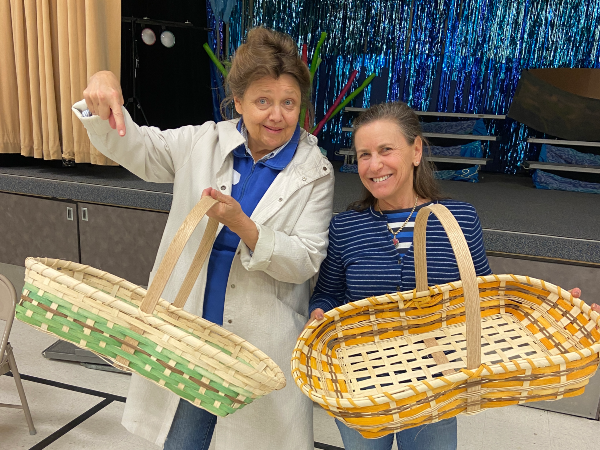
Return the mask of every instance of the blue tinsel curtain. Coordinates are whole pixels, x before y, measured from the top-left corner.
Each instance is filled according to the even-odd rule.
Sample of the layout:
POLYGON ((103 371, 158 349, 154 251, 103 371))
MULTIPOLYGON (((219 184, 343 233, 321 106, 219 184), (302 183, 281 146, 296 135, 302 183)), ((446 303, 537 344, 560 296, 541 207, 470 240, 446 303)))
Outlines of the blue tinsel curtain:
MULTIPOLYGON (((356 96, 353 105, 366 107, 373 103, 401 100, 418 110, 498 114, 507 112, 522 70, 529 68, 567 67, 578 68, 600 68, 600 0, 581 1, 569 0, 330 0, 235 0, 229 19, 228 34, 223 22, 213 15, 207 2, 209 26, 216 30, 211 36, 211 45, 223 59, 232 54, 242 42, 248 29, 259 24, 288 33, 297 39, 299 45, 307 42, 310 56, 322 31, 329 33, 321 52, 323 60, 315 76, 314 99, 317 119, 321 119, 355 68, 360 72, 352 88, 357 87, 372 72, 379 74, 362 95, 356 96)), ((531 151, 524 142, 530 130, 521 124, 509 120, 491 123, 489 132, 504 136, 503 141, 487 151, 494 159, 491 170, 514 173, 531 151)), ((343 118, 338 116, 326 125, 318 138, 331 151, 348 144, 348 137, 341 130, 343 118)), ((220 84, 217 72, 213 71, 214 87, 220 84)))

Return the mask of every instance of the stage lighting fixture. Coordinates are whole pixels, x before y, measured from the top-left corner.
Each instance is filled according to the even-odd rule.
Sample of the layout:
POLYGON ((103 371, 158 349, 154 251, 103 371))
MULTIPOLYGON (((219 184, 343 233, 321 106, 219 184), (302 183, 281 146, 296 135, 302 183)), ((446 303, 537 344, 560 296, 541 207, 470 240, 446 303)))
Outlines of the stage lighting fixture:
POLYGON ((151 28, 144 28, 142 31, 141 36, 144 43, 148 45, 153 45, 156 41, 156 36, 154 32, 151 28))
POLYGON ((161 42, 165 47, 170 48, 174 46, 175 44, 175 37, 173 33, 169 31, 163 31, 160 36, 161 42))

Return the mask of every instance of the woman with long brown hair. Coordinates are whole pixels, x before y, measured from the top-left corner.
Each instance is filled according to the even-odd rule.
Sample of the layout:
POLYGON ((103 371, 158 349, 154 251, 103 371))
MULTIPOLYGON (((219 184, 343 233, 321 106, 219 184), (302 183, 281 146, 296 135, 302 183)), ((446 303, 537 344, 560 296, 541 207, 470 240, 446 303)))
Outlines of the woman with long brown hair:
MULTIPOLYGON (((318 281, 310 302, 311 319, 323 319, 323 312, 349 302, 396 291, 414 290, 416 283, 412 243, 414 222, 419 209, 431 203, 441 203, 451 211, 459 223, 469 245, 477 275, 491 274, 484 248, 480 223, 473 205, 462 202, 447 200, 440 194, 431 164, 423 158, 425 142, 417 115, 405 103, 387 103, 373 106, 359 115, 353 123, 353 141, 357 156, 359 176, 365 188, 365 198, 350 205, 349 210, 334 217, 330 225, 328 256, 322 264, 318 281)), ((431 215, 427 227, 427 271, 429 284, 443 284, 460 278, 457 263, 449 241, 439 220, 431 215)), ((404 450, 455 450, 457 443, 456 417, 405 430, 395 434, 399 446, 404 450)), ((375 439, 367 439, 341 422, 336 420, 346 450, 391 450, 394 438, 394 434, 375 439)))

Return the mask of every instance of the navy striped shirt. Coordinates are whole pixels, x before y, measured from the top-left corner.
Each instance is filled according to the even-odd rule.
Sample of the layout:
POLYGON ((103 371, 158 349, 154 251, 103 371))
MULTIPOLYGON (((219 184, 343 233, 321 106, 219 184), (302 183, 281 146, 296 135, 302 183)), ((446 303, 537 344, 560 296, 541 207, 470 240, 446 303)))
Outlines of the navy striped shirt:
POLYGON ((390 230, 389 236, 393 243, 395 238, 396 240, 395 246, 401 258, 412 245, 414 230, 414 223, 419 210, 424 206, 431 204, 432 203, 427 203, 418 206, 413 212, 413 208, 389 211, 385 210, 381 213, 387 218, 388 226, 397 235, 394 235, 390 230))
MULTIPOLYGON (((329 229, 329 244, 327 256, 321 266, 318 281, 310 301, 309 311, 320 308, 326 311, 349 302, 392 292, 411 290, 416 287, 414 263, 414 251, 411 245, 402 257, 394 246, 386 225, 387 217, 370 208, 361 212, 351 211, 340 213, 332 219, 329 229)), ((449 283, 460 279, 457 263, 448 238, 439 220, 432 213, 427 220, 427 265, 429 285, 449 283)), ((474 207, 467 203, 449 200, 437 202, 447 207, 457 220, 466 238, 478 276, 491 274, 484 247, 480 222, 474 207)))

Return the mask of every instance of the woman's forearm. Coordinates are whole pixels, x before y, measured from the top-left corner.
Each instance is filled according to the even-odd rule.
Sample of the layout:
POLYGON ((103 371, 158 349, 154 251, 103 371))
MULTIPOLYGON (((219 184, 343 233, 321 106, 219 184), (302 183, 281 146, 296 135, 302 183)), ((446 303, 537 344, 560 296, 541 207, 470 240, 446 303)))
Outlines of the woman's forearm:
POLYGON ((229 226, 230 230, 239 236, 246 246, 252 251, 254 251, 259 238, 259 234, 258 230, 254 221, 244 214, 239 222, 234 223, 229 226))

